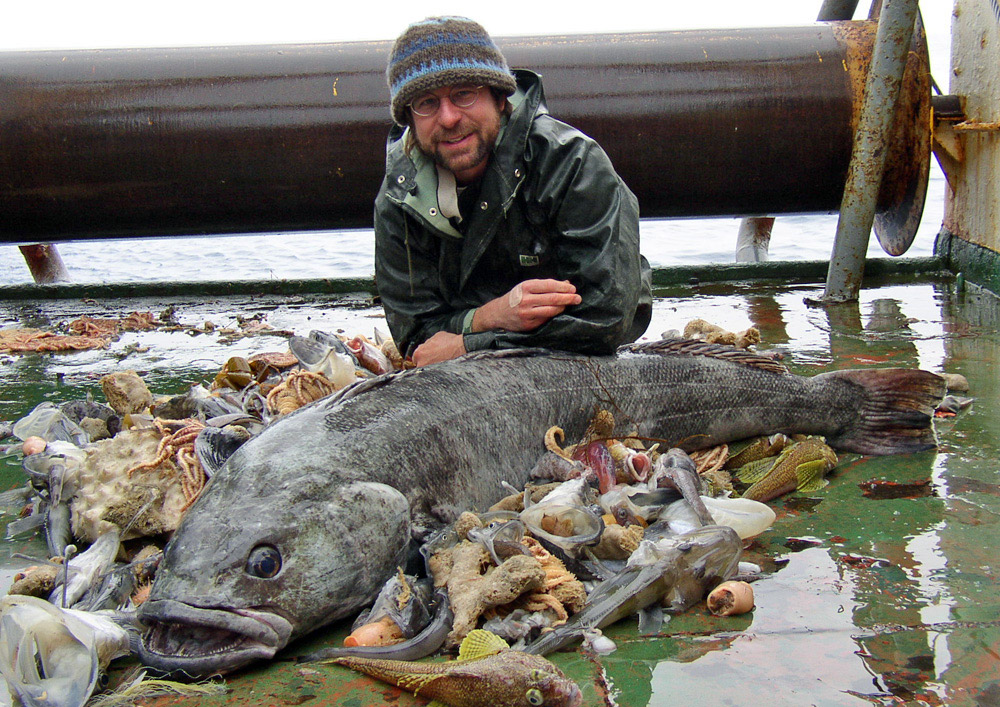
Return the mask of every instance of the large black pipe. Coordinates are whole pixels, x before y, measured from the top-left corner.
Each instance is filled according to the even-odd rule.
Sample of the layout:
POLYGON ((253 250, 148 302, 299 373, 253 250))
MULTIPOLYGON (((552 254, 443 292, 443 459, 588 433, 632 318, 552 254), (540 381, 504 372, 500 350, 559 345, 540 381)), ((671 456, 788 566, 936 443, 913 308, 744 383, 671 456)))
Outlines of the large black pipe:
MULTIPOLYGON (((389 42, 305 45, 0 53, 0 241, 21 243, 85 238, 332 229, 370 226, 373 200, 384 170, 384 142, 389 123, 384 70, 389 42)), ((597 138, 640 200, 643 217, 835 212, 840 203, 874 24, 847 21, 804 27, 498 39, 512 66, 532 68, 542 73, 551 112, 597 138)), ((895 149, 904 168, 910 160, 913 125, 924 119, 916 114, 901 117, 906 126, 895 149)), ((925 90, 919 67, 908 77, 910 103, 925 90)), ((907 179, 891 171, 886 180, 907 179)))

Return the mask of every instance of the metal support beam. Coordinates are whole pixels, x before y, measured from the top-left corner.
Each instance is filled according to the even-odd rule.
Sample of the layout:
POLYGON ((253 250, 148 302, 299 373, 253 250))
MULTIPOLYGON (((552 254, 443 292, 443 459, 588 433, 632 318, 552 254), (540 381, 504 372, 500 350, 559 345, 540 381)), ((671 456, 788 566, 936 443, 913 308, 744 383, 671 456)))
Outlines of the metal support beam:
POLYGON ((36 284, 46 284, 69 281, 69 274, 54 244, 32 244, 18 246, 21 252, 36 284))
POLYGON ((768 262, 768 251, 772 228, 775 221, 775 217, 749 217, 742 220, 738 233, 736 249, 736 262, 744 263, 768 262))
POLYGON ((818 14, 817 21, 844 21, 852 19, 860 0, 824 0, 824 1, 818 14))
POLYGON ((876 34, 872 65, 868 75, 860 118, 854 141, 825 291, 822 300, 826 302, 843 302, 857 299, 865 264, 865 257, 874 220, 881 179, 884 171, 888 131, 894 116, 899 91, 918 11, 918 0, 886 0, 882 9, 876 34))

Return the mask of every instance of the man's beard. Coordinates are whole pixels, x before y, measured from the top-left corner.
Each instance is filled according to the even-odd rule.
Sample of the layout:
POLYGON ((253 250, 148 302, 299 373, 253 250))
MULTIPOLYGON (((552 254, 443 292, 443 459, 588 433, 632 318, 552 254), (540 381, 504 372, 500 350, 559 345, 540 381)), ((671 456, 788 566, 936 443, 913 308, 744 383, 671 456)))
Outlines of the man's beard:
POLYGON ((464 118, 456 127, 450 130, 439 129, 426 142, 417 137, 418 147, 438 164, 454 173, 459 173, 475 167, 488 158, 498 138, 501 123, 499 113, 487 124, 480 124, 464 118), (450 138, 473 135, 478 138, 471 150, 455 154, 449 154, 440 148, 441 144, 450 138))

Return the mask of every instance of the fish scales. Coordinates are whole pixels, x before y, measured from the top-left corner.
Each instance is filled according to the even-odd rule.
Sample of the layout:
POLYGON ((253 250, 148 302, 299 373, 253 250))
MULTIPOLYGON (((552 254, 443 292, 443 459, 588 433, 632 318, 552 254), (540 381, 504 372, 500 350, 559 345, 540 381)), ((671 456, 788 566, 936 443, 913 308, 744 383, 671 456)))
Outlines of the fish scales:
POLYGON ((502 482, 522 487, 544 449, 544 433, 559 424, 571 439, 583 433, 596 406, 612 411, 621 428, 689 449, 776 432, 824 435, 832 446, 861 453, 914 451, 934 447, 931 412, 944 391, 942 378, 924 371, 840 371, 809 378, 790 375, 769 359, 718 346, 672 341, 626 348, 615 357, 588 357, 535 350, 477 353, 458 360, 369 380, 283 417, 241 447, 214 476, 175 532, 141 618, 150 625, 139 652, 144 662, 161 670, 203 674, 233 670, 259 658, 270 658, 292 638, 353 613, 369 602, 404 558, 408 541, 453 520, 463 510, 486 508, 505 494, 502 482))

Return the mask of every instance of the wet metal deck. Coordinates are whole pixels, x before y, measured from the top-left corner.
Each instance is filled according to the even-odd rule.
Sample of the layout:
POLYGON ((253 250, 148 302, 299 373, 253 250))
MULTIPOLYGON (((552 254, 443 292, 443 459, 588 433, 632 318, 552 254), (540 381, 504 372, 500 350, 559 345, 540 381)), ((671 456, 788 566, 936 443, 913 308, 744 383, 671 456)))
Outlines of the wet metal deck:
MULTIPOLYGON (((638 637, 635 620, 622 622, 605 632, 618 643, 618 651, 600 660, 575 651, 552 657, 582 687, 585 705, 943 705, 1000 705, 1000 462, 1000 302, 990 294, 926 280, 866 284, 859 303, 821 309, 807 307, 802 299, 822 295, 822 285, 708 285, 662 291, 649 332, 652 337, 699 317, 733 330, 757 325, 766 349, 780 349, 792 371, 806 375, 848 367, 915 366, 967 376, 975 402, 968 412, 938 422, 938 452, 879 458, 843 457, 825 490, 806 496, 794 494, 773 503, 778 521, 749 548, 745 558, 763 565, 769 576, 755 583, 757 608, 750 614, 734 618, 712 618, 701 605, 670 621, 658 637, 638 637)), ((129 367, 142 373, 154 393, 179 393, 188 382, 209 381, 229 356, 286 348, 282 338, 256 337, 221 346, 217 334, 159 333, 123 335, 108 351, 63 355, 4 357, 0 372, 0 419, 16 419, 42 400, 74 400, 88 391, 100 399, 99 376, 129 367)), ((415 705, 426 701, 336 667, 294 664, 293 656, 343 640, 345 625, 308 636, 271 662, 230 678, 228 696, 193 700, 161 700, 160 704, 236 705, 415 705)), ((172 299, 180 322, 230 324, 236 315, 265 314, 272 327, 302 334, 313 328, 370 334, 373 326, 385 327, 376 308, 348 307, 310 297, 296 300, 172 299)), ((166 299, 118 301, 0 302, 0 325, 40 325, 74 318, 164 309, 166 299)), ((9 559, 10 552, 44 552, 43 540, 6 541, 0 550, 3 568, 24 564, 9 559)), ((17 458, 9 457, 0 467, 0 488, 20 484, 17 458)))

